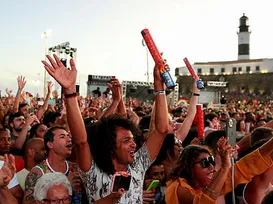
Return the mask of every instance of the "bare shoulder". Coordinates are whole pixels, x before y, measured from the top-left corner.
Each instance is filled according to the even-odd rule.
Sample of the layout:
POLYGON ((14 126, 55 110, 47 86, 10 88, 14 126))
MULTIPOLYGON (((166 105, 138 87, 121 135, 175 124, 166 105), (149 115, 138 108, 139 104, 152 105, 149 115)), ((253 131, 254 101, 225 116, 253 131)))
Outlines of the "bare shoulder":
POLYGON ((29 203, 25 201, 30 201, 34 200, 34 188, 36 184, 38 179, 43 175, 43 173, 40 168, 34 167, 29 173, 26 178, 25 185, 25 193, 24 198, 24 203, 29 203))
POLYGON ((177 190, 177 194, 179 202, 180 203, 192 203, 194 198, 194 195, 186 188, 179 186, 177 190))

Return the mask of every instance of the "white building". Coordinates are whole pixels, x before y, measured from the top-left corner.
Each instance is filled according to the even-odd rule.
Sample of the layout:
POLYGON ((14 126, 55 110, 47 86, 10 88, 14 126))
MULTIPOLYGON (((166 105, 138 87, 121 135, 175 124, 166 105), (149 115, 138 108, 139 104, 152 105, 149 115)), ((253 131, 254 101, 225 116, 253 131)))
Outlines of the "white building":
MULTIPOLYGON (((221 75, 242 74, 263 73, 272 73, 273 71, 273 59, 271 58, 269 59, 257 59, 243 60, 229 61, 207 62, 197 62, 193 64, 193 66, 199 76, 206 75, 221 75)), ((179 67, 176 71, 176 76, 190 75, 188 70, 187 67, 179 67)))
MULTIPOLYGON (((197 62, 192 65, 196 71, 199 76, 205 75, 220 75, 241 74, 264 73, 273 73, 273 58, 267 59, 269 58, 263 59, 249 59, 250 32, 249 29, 248 18, 243 14, 239 21, 240 21, 239 31, 237 32, 238 36, 238 60, 234 61, 229 61, 207 62, 197 62)), ((176 76, 190 75, 186 66, 176 68, 176 76)))
MULTIPOLYGON (((227 93, 228 92, 237 92, 253 94, 262 94, 273 97, 273 88, 272 84, 273 70, 273 58, 254 59, 250 59, 249 46, 250 48, 250 35, 248 19, 244 14, 239 21, 240 23, 238 33, 238 60, 230 61, 201 62, 193 63, 193 67, 196 72, 204 82, 206 86, 204 91, 227 93)), ((175 73, 179 87, 179 97, 182 97, 186 94, 190 93, 192 78, 186 66, 176 68, 175 73)))

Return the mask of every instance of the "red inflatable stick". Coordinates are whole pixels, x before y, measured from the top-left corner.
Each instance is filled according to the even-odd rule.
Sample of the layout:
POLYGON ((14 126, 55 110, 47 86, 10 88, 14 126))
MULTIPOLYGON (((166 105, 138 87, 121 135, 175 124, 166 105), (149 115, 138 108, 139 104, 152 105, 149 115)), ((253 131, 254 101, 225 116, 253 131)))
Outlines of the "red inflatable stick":
POLYGON ((196 113, 196 117, 198 121, 197 125, 198 127, 198 137, 200 141, 200 143, 202 143, 204 139, 204 120, 203 109, 203 105, 201 104, 197 104, 196 107, 197 108, 196 113))
MULTIPOLYGON (((155 63, 159 63, 159 62, 163 61, 161 54, 158 50, 148 29, 143 29, 141 32, 141 33, 146 44, 155 62, 155 63)), ((167 68, 166 65, 165 65, 160 68, 160 70, 161 76, 165 83, 168 89, 173 89, 175 86, 175 84, 169 72, 166 68, 167 68)))
POLYGON ((199 89, 203 89, 204 87, 203 83, 202 82, 199 78, 195 71, 189 62, 187 58, 185 58, 183 59, 190 73, 194 79, 198 79, 197 82, 197 88, 199 89))

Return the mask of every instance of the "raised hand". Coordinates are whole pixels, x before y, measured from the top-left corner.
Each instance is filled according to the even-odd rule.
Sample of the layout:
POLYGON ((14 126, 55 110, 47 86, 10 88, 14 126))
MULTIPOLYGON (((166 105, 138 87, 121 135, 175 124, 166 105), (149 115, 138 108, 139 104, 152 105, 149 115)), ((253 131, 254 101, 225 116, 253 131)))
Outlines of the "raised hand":
POLYGON ((51 93, 52 91, 53 84, 50 80, 47 85, 48 85, 48 92, 51 93))
POLYGON ((195 79, 193 85, 193 89, 192 93, 199 93, 200 92, 200 88, 199 90, 197 86, 197 81, 201 79, 195 79))
POLYGON ((9 155, 9 157, 6 153, 4 156, 4 164, 2 168, 0 170, 0 187, 2 187, 7 186, 13 177, 15 173, 16 169, 15 164, 15 159, 13 155, 9 155))
POLYGON ((19 90, 23 90, 23 88, 24 88, 27 81, 25 81, 25 77, 19 76, 18 76, 17 80, 18 84, 18 88, 19 90))
POLYGON ((231 166, 231 157, 235 151, 232 147, 231 145, 227 144, 228 140, 228 138, 221 137, 218 141, 217 144, 217 151, 221 158, 222 166, 222 167, 226 168, 230 168, 231 166))
POLYGON ((70 59, 70 62, 71 70, 68 70, 63 64, 57 56, 57 55, 54 54, 54 59, 47 55, 47 57, 50 62, 50 64, 45 61, 42 61, 43 64, 48 73, 62 86, 65 92, 65 93, 69 94, 70 93, 74 93, 76 90, 76 82, 77 72, 75 64, 73 59, 70 59))
POLYGON ((118 101, 120 101, 122 97, 122 88, 120 83, 118 79, 116 78, 111 78, 111 83, 108 83, 108 86, 112 92, 112 99, 118 101))
POLYGON ((36 115, 32 113, 31 115, 30 113, 26 119, 26 125, 29 126, 35 122, 36 125, 36 123, 40 123, 40 122, 36 115))
POLYGON ((7 87, 5 90, 9 97, 10 95, 11 97, 12 90, 9 90, 7 87))
POLYGON ((167 69, 168 65, 164 64, 164 62, 162 61, 160 62, 155 64, 154 71, 153 70, 154 80, 154 85, 155 91, 160 90, 161 90, 165 89, 164 81, 163 80, 160 73, 160 69, 164 66, 166 66, 167 69))

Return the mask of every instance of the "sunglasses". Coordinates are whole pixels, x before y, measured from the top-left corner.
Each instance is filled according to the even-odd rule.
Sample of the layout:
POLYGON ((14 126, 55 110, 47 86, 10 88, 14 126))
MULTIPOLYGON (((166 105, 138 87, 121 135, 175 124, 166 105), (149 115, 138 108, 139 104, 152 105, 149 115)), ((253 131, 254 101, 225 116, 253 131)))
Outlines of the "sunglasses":
POLYGON ((210 165, 216 166, 215 165, 215 161, 213 156, 208 156, 210 157, 204 158, 202 160, 194 162, 194 164, 199 163, 200 163, 202 168, 206 168, 210 167, 210 165))

